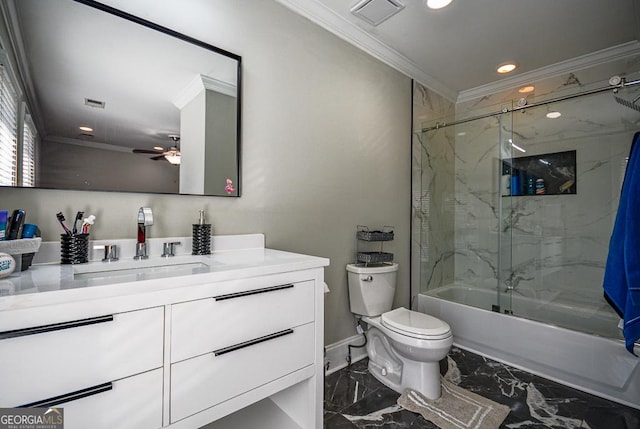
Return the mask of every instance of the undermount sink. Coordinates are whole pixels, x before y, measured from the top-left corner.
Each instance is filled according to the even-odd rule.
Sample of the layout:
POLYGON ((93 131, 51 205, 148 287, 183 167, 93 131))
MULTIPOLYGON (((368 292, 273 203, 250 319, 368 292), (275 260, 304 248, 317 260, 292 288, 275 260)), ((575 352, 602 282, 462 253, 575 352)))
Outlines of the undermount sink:
POLYGON ((195 274, 209 271, 209 264, 200 261, 172 260, 165 259, 159 260, 130 261, 121 261, 109 263, 101 263, 97 262, 73 267, 73 274, 74 280, 88 280, 106 282, 136 281, 178 276, 190 274, 195 274))

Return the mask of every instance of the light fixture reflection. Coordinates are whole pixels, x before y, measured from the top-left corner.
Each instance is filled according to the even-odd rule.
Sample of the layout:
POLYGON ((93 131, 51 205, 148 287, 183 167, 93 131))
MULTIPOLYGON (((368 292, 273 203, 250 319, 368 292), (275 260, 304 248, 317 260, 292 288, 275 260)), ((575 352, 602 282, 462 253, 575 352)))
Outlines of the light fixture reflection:
POLYGON ((550 119, 555 119, 560 117, 561 115, 561 113, 557 111, 553 111, 546 114, 546 117, 550 119))
POLYGON ((439 9, 443 8, 447 6, 451 3, 452 0, 427 0, 427 6, 432 9, 439 9))
POLYGON ((524 153, 526 152, 526 150, 519 146, 511 142, 511 146, 516 149, 524 153))
POLYGON ((501 74, 505 74, 514 71, 517 67, 518 66, 514 63, 506 63, 497 67, 496 71, 501 74))
POLYGON ((93 128, 86 126, 81 126, 78 128, 82 131, 87 132, 92 132, 94 131, 93 128))
POLYGON ((519 88, 518 92, 521 93, 529 93, 534 91, 535 89, 535 87, 531 85, 527 86, 526 86, 519 88))
POLYGON ((167 161, 174 165, 179 165, 181 162, 181 155, 179 151, 175 150, 171 150, 167 152, 163 154, 163 155, 167 161))

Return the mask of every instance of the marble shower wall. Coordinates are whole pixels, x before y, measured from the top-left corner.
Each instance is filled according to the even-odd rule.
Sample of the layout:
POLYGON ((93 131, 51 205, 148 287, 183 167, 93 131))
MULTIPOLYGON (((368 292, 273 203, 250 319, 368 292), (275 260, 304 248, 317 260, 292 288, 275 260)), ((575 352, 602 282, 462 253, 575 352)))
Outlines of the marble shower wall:
POLYGON ((638 128, 640 114, 615 102, 609 92, 550 105, 549 109, 541 107, 514 114, 514 142, 527 150, 526 156, 570 150, 576 150, 576 177, 577 193, 573 195, 561 195, 509 197, 514 203, 506 225, 512 236, 512 285, 523 294, 541 299, 558 301, 594 311, 604 303, 602 296, 602 284, 610 237, 617 210, 620 189, 633 134, 638 128), (558 110, 563 116, 555 120, 544 117, 548 110, 558 110))
MULTIPOLYGON (((497 285, 498 269, 502 267, 501 290, 512 285, 519 294, 544 302, 550 301, 581 308, 584 312, 608 311, 602 297, 602 283, 610 236, 617 209, 619 194, 633 134, 640 129, 640 113, 616 103, 612 93, 608 91, 596 95, 586 96, 467 123, 455 127, 455 192, 456 198, 455 221, 455 282, 492 289, 497 285), (577 193, 573 195, 555 195, 499 197, 500 171, 499 156, 527 156, 576 150, 576 171, 577 193), (559 111, 563 115, 557 119, 548 119, 545 114, 550 111, 559 111), (511 148, 510 140, 527 151, 522 153, 511 148)), ((561 76, 540 86, 559 89, 542 97, 527 99, 529 103, 608 85, 606 80, 588 80, 597 78, 596 70, 590 69, 561 76)), ((483 110, 499 111, 514 93, 494 95, 472 103, 456 106, 458 117, 481 114, 483 110)), ((618 95, 631 100, 639 93, 637 89, 626 89, 618 95)), ((632 58, 616 64, 637 70, 637 58, 632 58)), ((628 80, 637 79, 637 75, 628 74, 628 80)), ((603 66, 602 71, 611 69, 603 66)))
POLYGON ((500 167, 500 141, 511 136, 506 130, 511 126, 511 114, 506 114, 473 121, 453 127, 456 135, 455 192, 455 233, 454 237, 455 259, 454 279, 456 283, 491 289, 495 289, 500 274, 499 270, 509 265, 509 240, 504 236, 507 232, 500 229, 500 219, 504 218, 504 205, 511 205, 509 199, 499 199, 500 167))
POLYGON ((453 238, 454 234, 454 136, 451 129, 444 128, 428 135, 421 132, 423 124, 433 119, 454 115, 454 104, 441 96, 418 83, 414 83, 413 91, 414 131, 412 137, 412 266, 412 298, 420 292, 453 282, 454 258, 453 238))

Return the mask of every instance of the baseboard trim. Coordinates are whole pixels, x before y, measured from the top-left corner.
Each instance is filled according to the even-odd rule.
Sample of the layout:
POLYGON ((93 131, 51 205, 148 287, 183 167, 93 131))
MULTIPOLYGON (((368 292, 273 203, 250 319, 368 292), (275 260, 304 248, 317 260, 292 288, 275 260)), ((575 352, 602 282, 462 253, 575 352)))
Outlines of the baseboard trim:
MULTIPOLYGON (((348 345, 361 345, 364 341, 363 335, 355 335, 332 344, 325 346, 325 354, 324 361, 325 375, 329 375, 346 367, 348 364, 347 360, 348 356, 348 345)), ((352 348, 351 359, 352 357, 352 364, 367 357, 366 348, 352 348)))

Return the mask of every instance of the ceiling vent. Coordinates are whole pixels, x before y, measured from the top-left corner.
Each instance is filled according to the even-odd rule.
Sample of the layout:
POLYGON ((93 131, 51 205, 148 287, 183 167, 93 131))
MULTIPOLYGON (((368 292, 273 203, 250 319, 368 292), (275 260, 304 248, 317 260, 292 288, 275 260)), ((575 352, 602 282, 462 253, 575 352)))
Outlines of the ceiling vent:
POLYGON ((352 13, 362 19, 374 26, 376 26, 402 10, 405 6, 397 0, 362 0, 351 9, 352 13))
POLYGON ((96 108, 104 109, 106 104, 104 101, 94 100, 96 99, 85 98, 84 101, 85 101, 85 105, 96 108))

